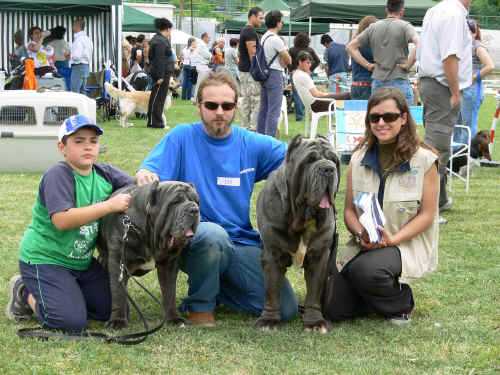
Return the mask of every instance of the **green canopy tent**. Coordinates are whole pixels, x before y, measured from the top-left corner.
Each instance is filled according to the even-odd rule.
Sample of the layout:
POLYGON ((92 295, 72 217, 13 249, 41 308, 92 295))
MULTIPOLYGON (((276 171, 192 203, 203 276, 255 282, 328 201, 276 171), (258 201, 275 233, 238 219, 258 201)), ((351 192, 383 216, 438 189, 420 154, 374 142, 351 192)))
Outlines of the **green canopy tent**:
MULTIPOLYGON (((263 9, 265 13, 271 10, 280 10, 283 14, 283 20, 284 24, 280 32, 281 35, 294 35, 300 32, 309 32, 309 24, 306 22, 298 22, 290 21, 290 7, 281 0, 265 0, 257 6, 263 9)), ((248 21, 247 13, 239 16, 219 24, 216 29, 220 34, 225 32, 230 33, 239 34, 241 29, 248 21)), ((323 34, 329 32, 329 25, 318 23, 312 23, 312 34, 323 34)), ((266 31, 265 24, 262 27, 257 29, 257 32, 262 33, 266 31)))
POLYGON ((125 5, 123 7, 123 16, 122 31, 133 32, 148 32, 155 33, 156 31, 154 24, 154 17, 150 15, 135 9, 135 8, 125 5))
POLYGON ((120 18, 122 0, 0 0, 0 37, 2 48, 0 52, 0 66, 7 70, 8 64, 8 54, 12 53, 14 48, 13 35, 17 30, 23 30, 27 41, 27 30, 33 26, 38 26, 43 30, 47 30, 57 26, 62 26, 66 28, 65 40, 72 42, 73 35, 72 30, 72 23, 75 18, 83 18, 86 23, 86 32, 92 40, 94 45, 94 53, 90 66, 91 70, 101 70, 102 63, 109 59, 114 60, 119 66, 121 62, 121 16, 120 18))
MULTIPOLYGON (((374 15, 378 18, 386 18, 385 10, 386 0, 360 0, 356 1, 348 0, 310 0, 310 1, 296 8, 291 11, 291 19, 295 21, 323 22, 328 23, 344 23, 357 24, 361 18, 367 15, 374 15)), ((404 20, 408 21, 415 25, 421 25, 426 11, 437 3, 431 0, 405 0, 405 7, 404 20)))

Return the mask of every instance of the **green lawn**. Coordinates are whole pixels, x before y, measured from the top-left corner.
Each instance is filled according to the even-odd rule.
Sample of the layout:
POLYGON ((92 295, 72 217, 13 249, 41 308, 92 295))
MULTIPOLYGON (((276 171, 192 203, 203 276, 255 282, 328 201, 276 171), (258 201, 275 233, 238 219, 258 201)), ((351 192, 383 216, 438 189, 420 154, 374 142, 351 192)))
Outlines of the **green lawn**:
MULTIPOLYGON (((470 194, 466 196, 464 183, 455 183, 452 195, 455 201, 453 211, 445 214, 450 223, 441 226, 438 271, 413 287, 416 303, 413 322, 407 328, 396 327, 381 319, 374 317, 334 325, 332 332, 326 335, 304 333, 300 317, 283 325, 279 333, 262 333, 253 328, 255 317, 221 307, 216 310, 217 327, 213 329, 166 327, 138 346, 128 347, 91 340, 82 342, 19 340, 15 331, 24 326, 37 326, 35 321, 13 325, 3 314, 0 323, 0 374, 311 374, 500 374, 500 235, 500 168, 480 168, 471 182, 470 194)), ((4 258, 0 279, 0 305, 5 306, 8 300, 7 287, 9 278, 18 271, 17 256, 19 243, 31 217, 31 211, 41 174, 0 173, 0 250, 4 258)), ((100 155, 100 161, 110 163, 132 174, 165 131, 146 129, 144 121, 132 119, 136 127, 123 129, 114 121, 102 124, 106 133, 100 138, 107 151, 100 155)), ((171 124, 196 120, 198 116, 192 104, 177 100, 167 116, 171 124)), ((130 292, 154 324, 161 319, 161 310, 138 288, 130 282, 130 292)), ((343 166, 341 184, 336 204, 339 211, 341 245, 347 240, 347 232, 342 219, 345 188, 345 166, 343 166)), ((489 96, 481 108, 479 129, 489 129, 496 104, 489 96)), ((287 274, 302 302, 305 295, 305 285, 301 269, 290 268, 287 274)), ((160 292, 154 272, 141 279, 159 296, 160 292)), ((282 138, 288 141, 293 134, 303 131, 303 123, 295 123, 293 113, 290 117, 290 135, 282 138)), ((178 281, 178 303, 187 292, 186 276, 181 274, 178 281)), ((142 330, 141 322, 135 311, 131 316, 129 332, 142 330)), ((89 322, 92 331, 104 331, 102 322, 89 322)), ((500 140, 498 135, 493 157, 500 161, 500 140)), ((319 131, 325 131, 326 125, 323 120, 319 131)), ((255 223, 254 208, 251 216, 255 223)))

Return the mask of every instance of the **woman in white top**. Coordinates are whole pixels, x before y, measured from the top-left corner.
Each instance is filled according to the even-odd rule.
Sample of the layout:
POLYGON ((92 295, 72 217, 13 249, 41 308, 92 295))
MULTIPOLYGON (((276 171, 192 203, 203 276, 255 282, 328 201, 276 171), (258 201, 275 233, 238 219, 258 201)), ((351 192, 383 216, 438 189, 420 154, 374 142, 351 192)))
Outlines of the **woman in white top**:
POLYGON ((64 40, 64 36, 66 32, 66 28, 62 26, 57 26, 51 30, 51 36, 50 34, 51 41, 47 44, 54 49, 55 61, 55 66, 59 72, 63 68, 68 68, 69 66, 70 48, 68 42, 64 40))
POLYGON ((192 64, 191 58, 194 51, 196 49, 197 43, 195 38, 191 36, 188 40, 187 47, 182 50, 181 58, 183 61, 183 74, 182 91, 181 96, 182 100, 190 100, 193 95, 193 91, 194 87, 193 83, 191 79, 191 71, 196 68, 192 64))
POLYGON ((38 26, 34 26, 29 29, 28 34, 29 38, 31 39, 27 46, 29 57, 34 60, 35 64, 35 74, 38 76, 42 76, 45 74, 54 70, 53 62, 54 50, 50 45, 43 46, 43 42, 46 37, 50 35, 50 33, 46 31, 42 32, 38 26))

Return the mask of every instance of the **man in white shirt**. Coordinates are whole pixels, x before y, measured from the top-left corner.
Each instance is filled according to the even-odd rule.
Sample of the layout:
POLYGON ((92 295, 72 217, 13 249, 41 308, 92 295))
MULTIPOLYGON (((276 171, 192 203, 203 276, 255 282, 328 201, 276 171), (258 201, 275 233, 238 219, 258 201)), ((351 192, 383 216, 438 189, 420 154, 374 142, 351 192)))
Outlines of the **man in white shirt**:
POLYGON ((70 60, 72 72, 71 73, 71 91, 79 93, 86 94, 85 88, 87 79, 89 75, 89 65, 92 58, 93 48, 92 40, 84 33, 85 25, 85 21, 82 19, 75 19, 72 26, 74 33, 75 33, 73 42, 71 48, 71 60, 70 60))
POLYGON ((257 132, 265 135, 275 136, 282 104, 283 96, 283 70, 287 65, 291 63, 291 58, 287 50, 284 41, 277 35, 283 26, 282 13, 278 10, 274 10, 267 13, 265 17, 265 23, 268 30, 262 37, 261 42, 269 69, 269 75, 267 80, 261 83, 262 85, 260 95, 260 105, 257 123, 257 132))
POLYGON ((471 85, 472 69, 472 37, 467 25, 468 8, 472 0, 444 0, 427 11, 423 23, 423 31, 417 51, 417 58, 419 62, 419 89, 424 108, 425 141, 437 149, 440 156, 439 170, 440 176, 440 193, 439 202, 440 212, 451 209, 452 199, 447 197, 446 180, 446 166, 450 156, 450 144, 454 127, 457 121, 461 106, 461 90, 471 85))
POLYGON ((201 36, 202 42, 199 43, 191 58, 191 64, 194 65, 198 74, 194 96, 192 100, 197 97, 198 89, 199 85, 202 80, 210 71, 209 65, 212 55, 209 50, 208 44, 211 38, 205 31, 201 36))
POLYGON ((338 93, 328 92, 323 92, 317 89, 311 77, 311 71, 310 70, 312 62, 312 56, 306 51, 301 51, 297 56, 297 68, 293 74, 293 81, 300 97, 306 106, 310 106, 313 112, 324 112, 328 111, 328 108, 331 101, 327 100, 316 100, 319 99, 327 99, 348 100, 351 96, 350 92, 342 92, 338 93))

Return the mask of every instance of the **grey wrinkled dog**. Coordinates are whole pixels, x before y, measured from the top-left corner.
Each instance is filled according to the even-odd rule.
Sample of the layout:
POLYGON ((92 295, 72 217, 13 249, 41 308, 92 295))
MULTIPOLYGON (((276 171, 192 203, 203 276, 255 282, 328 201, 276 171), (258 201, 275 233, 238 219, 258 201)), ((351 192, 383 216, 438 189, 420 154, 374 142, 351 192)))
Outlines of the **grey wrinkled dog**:
POLYGON ((323 318, 321 302, 326 276, 328 259, 335 231, 336 210, 333 204, 338 187, 340 176, 340 167, 339 160, 327 138, 320 136, 314 139, 303 139, 299 133, 290 141, 285 160, 281 166, 270 175, 258 197, 257 204, 257 221, 263 243, 262 258, 266 287, 266 293, 263 311, 255 325, 260 330, 278 330, 280 325, 280 291, 287 268, 293 263, 298 266, 303 266, 307 289, 303 319, 305 330, 326 333, 331 330, 331 324, 323 318))
MULTIPOLYGON (((141 276, 149 272, 156 266, 166 314, 167 322, 174 325, 183 325, 188 323, 179 314, 176 307, 176 283, 181 252, 198 227, 200 218, 199 209, 199 198, 193 186, 183 182, 167 181, 160 183, 156 182, 140 186, 131 185, 118 190, 114 194, 127 193, 132 195, 130 206, 125 212, 132 224, 126 235, 127 239, 124 241, 125 226, 123 222, 124 217, 123 213, 113 213, 106 216, 101 220, 97 245, 100 254, 99 260, 109 272, 112 301, 112 309, 110 318, 106 324, 107 328, 120 329, 128 326, 127 305, 127 298, 123 289, 119 284, 122 249, 124 245, 124 265, 133 276, 141 276)), ((122 283, 127 286, 128 276, 125 271, 122 283)))

